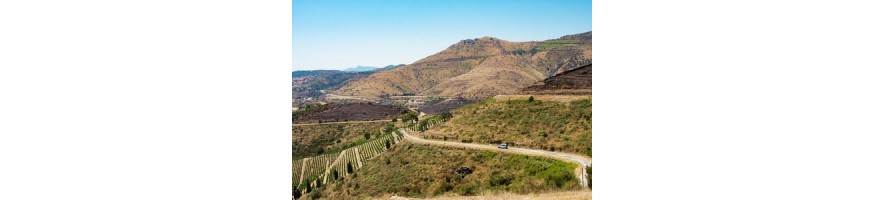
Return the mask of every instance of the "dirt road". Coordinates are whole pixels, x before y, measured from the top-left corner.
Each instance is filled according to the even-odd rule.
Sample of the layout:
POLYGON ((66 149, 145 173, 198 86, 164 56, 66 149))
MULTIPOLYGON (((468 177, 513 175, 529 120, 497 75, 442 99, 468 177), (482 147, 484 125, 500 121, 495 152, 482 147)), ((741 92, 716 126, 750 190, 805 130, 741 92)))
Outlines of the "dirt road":
POLYGON ((507 149, 499 149, 494 145, 489 145, 469 143, 452 142, 424 139, 410 134, 404 129, 397 130, 404 135, 404 139, 418 143, 422 143, 434 145, 462 147, 474 149, 497 151, 498 152, 548 157, 565 161, 579 164, 579 169, 575 170, 582 187, 588 188, 588 181, 586 178, 586 167, 591 165, 591 158, 567 153, 532 149, 519 148, 511 147, 507 149))

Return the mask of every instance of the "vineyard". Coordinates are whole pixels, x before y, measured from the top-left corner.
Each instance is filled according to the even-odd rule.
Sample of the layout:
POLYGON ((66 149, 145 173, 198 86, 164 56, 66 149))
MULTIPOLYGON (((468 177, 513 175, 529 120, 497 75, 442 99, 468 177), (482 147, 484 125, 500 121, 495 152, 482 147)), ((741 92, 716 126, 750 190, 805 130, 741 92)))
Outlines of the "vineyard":
POLYGON ((382 135, 378 130, 390 126, 394 126, 389 122, 369 122, 367 123, 321 124, 292 126, 292 153, 293 159, 297 159, 311 157, 326 154, 330 154, 339 152, 345 149, 359 145, 382 135))
POLYGON ((422 132, 429 129, 429 128, 447 121, 452 118, 452 114, 448 112, 443 112, 443 113, 422 119, 417 122, 419 123, 410 123, 412 124, 406 126, 406 128, 412 131, 422 131, 422 132))
POLYGON ((345 149, 340 152, 293 160, 293 183, 297 183, 297 188, 308 193, 311 188, 316 188, 319 186, 351 174, 356 170, 360 168, 369 160, 379 155, 390 148, 393 145, 401 141, 403 137, 400 133, 388 133, 374 139, 353 147, 345 149))

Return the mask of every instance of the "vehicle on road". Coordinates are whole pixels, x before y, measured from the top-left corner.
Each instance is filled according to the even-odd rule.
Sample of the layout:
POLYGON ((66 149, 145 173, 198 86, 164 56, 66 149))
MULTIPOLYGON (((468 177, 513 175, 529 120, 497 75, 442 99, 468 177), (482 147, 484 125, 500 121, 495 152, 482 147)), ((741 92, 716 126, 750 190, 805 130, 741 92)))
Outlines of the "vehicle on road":
POLYGON ((503 144, 499 144, 498 147, 500 149, 507 149, 508 147, 509 146, 505 143, 501 143, 503 144))

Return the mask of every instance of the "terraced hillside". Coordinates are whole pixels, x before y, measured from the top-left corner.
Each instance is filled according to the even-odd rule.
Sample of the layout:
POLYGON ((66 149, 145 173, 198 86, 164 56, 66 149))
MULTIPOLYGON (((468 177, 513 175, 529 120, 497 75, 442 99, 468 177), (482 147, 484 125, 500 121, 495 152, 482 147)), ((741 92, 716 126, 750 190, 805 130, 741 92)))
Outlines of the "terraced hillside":
POLYGON ((434 96, 460 96, 470 99, 478 99, 499 94, 516 94, 523 88, 543 79, 565 71, 589 64, 592 58, 592 32, 565 36, 555 39, 537 42, 512 42, 491 37, 463 40, 436 54, 432 55, 408 65, 391 70, 375 73, 365 78, 350 82, 332 93, 339 95, 373 97, 387 95, 416 94, 434 96))
POLYGON ((513 146, 554 151, 562 151, 591 156, 592 126, 592 106, 590 96, 576 95, 572 96, 562 95, 501 95, 481 101, 452 111, 453 118, 422 133, 422 137, 441 140, 451 140, 472 143, 507 143, 513 146))
POLYGON ((402 136, 395 133, 387 133, 359 145, 345 149, 339 152, 298 159, 293 159, 293 187, 301 194, 309 193, 313 190, 336 180, 346 177, 361 168, 372 159, 391 148, 397 143, 402 140, 402 136))
POLYGON ((293 158, 301 158, 336 152, 364 143, 372 139, 382 136, 381 130, 389 126, 392 128, 392 123, 386 122, 367 122, 365 123, 349 123, 327 124, 297 125, 292 127, 292 152, 293 158))
POLYGON ((453 195, 481 195, 501 192, 516 193, 520 194, 580 190, 577 179, 574 174, 575 164, 547 158, 508 154, 447 147, 427 146, 419 144, 403 143, 391 148, 390 152, 384 154, 363 164, 362 168, 353 175, 327 185, 317 196, 330 199, 351 199, 386 198, 392 195, 420 198, 453 195))

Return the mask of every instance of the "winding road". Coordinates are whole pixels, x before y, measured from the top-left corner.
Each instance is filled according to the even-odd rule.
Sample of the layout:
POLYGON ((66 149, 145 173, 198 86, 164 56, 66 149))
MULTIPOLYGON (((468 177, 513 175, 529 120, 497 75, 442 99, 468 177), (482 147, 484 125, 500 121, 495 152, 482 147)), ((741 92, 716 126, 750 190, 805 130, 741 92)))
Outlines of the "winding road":
POLYGON ((591 158, 567 153, 532 149, 510 147, 507 149, 498 149, 496 145, 491 145, 468 143, 452 142, 424 139, 410 134, 402 128, 397 130, 404 135, 404 139, 414 142, 419 143, 435 145, 446 146, 462 147, 474 149, 487 150, 509 153, 548 157, 565 161, 579 164, 579 168, 575 170, 576 175, 579 180, 582 187, 589 188, 588 180, 586 178, 586 167, 591 165, 591 158))

